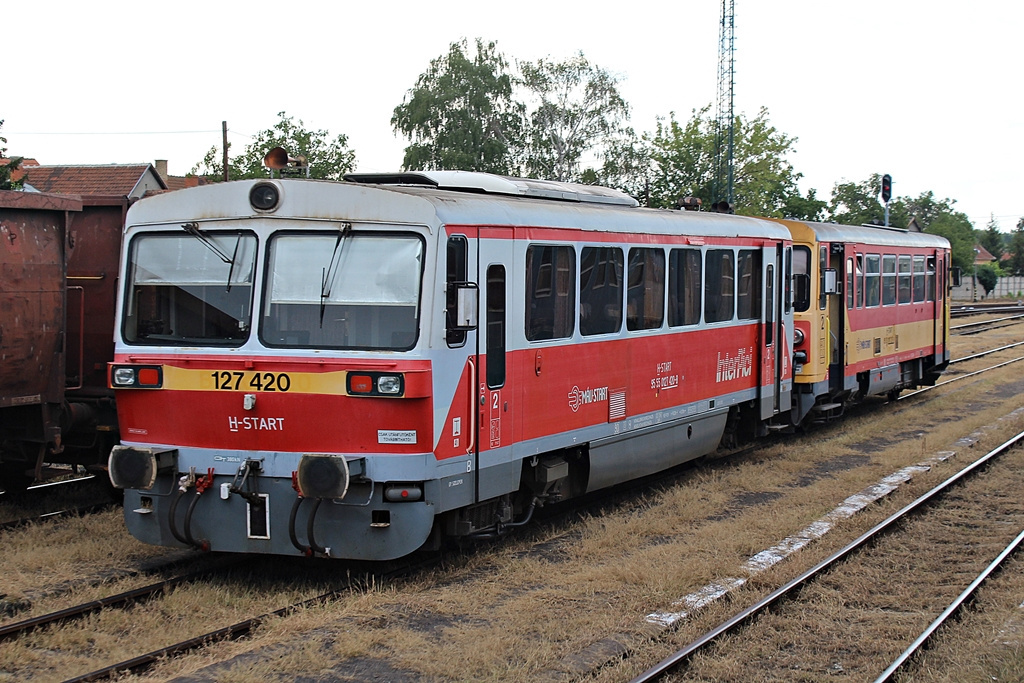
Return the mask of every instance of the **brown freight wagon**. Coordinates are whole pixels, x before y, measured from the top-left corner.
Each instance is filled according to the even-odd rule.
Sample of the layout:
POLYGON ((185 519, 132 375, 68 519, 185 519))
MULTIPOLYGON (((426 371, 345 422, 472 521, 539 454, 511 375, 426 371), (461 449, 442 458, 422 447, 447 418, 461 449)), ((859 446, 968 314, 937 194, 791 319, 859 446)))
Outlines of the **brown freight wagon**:
POLYGON ((107 457, 118 436, 112 393, 106 385, 106 365, 112 358, 113 306, 123 219, 128 200, 124 197, 85 197, 44 193, 0 191, 0 489, 20 489, 43 476, 44 463, 78 464, 92 470, 105 470, 107 457))

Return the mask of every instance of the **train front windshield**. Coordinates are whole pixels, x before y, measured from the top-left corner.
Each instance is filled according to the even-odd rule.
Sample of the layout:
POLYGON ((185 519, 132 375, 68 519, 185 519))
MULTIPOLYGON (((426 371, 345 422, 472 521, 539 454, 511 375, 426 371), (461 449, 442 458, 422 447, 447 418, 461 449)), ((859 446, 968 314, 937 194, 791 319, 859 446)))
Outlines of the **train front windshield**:
POLYGON ((255 235, 238 232, 230 233, 202 232, 195 228, 191 233, 143 235, 133 240, 131 247, 129 282, 124 320, 124 338, 128 343, 160 345, 241 345, 249 337, 257 241, 255 235))
POLYGON ((410 349, 417 340, 423 243, 416 235, 388 233, 354 233, 347 229, 335 233, 279 233, 269 242, 268 275, 262 306, 261 338, 267 346, 383 350, 410 349))

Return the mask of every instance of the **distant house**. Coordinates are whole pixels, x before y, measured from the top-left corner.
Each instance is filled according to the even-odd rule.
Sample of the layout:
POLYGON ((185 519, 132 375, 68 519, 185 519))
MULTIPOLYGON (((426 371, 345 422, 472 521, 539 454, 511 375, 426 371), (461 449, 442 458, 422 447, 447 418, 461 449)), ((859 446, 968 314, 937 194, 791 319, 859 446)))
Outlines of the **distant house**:
POLYGON ((23 166, 25 190, 32 191, 69 194, 125 197, 130 200, 143 197, 147 192, 165 190, 169 187, 152 164, 107 164, 103 165, 37 165, 23 166))
POLYGON ((989 252, 981 243, 975 243, 974 247, 975 257, 974 262, 975 266, 979 266, 987 264, 993 264, 997 261, 996 257, 989 252))

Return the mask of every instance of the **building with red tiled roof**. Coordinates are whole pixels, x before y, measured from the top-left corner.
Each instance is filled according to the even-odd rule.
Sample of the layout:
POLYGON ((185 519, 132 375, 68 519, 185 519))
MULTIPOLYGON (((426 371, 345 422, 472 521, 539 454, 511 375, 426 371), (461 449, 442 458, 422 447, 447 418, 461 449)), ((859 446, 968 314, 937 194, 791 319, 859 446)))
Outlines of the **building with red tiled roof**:
POLYGON ((25 174, 24 179, 25 189, 51 193, 126 197, 130 199, 140 198, 150 191, 167 190, 167 185, 151 164, 109 164, 105 165, 40 165, 24 167, 25 174))

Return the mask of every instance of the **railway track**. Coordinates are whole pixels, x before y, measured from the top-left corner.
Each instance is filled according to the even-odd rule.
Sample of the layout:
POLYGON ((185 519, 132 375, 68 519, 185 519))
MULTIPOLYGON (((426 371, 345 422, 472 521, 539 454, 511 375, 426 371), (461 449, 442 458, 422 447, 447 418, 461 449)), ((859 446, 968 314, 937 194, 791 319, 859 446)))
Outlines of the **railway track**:
MULTIPOLYGON (((602 535, 609 516, 645 518, 644 527, 657 527, 657 517, 648 511, 652 504, 652 497, 634 493, 631 498, 627 495, 617 511, 594 509, 581 513, 570 513, 578 518, 573 522, 546 521, 534 528, 528 528, 518 537, 513 537, 509 543, 495 546, 484 546, 485 550, 476 557, 460 557, 450 561, 448 568, 425 570, 415 577, 415 583, 425 587, 412 591, 405 591, 396 581, 374 578, 368 583, 376 582, 377 589, 355 590, 336 596, 329 610, 334 616, 326 619, 326 625, 321 629, 327 636, 315 635, 340 642, 350 640, 353 632, 379 633, 380 642, 391 642, 393 629, 402 630, 402 622, 408 620, 414 625, 427 618, 423 614, 432 615, 435 602, 442 603, 450 599, 461 606, 443 608, 443 612, 466 609, 465 623, 486 622, 490 619, 476 609, 485 609, 483 601, 487 591, 476 580, 482 577, 484 586, 492 584, 503 584, 510 581, 503 567, 532 562, 541 562, 529 572, 537 586, 524 591, 527 595, 534 590, 539 590, 551 604, 545 611, 549 616, 554 612, 564 616, 566 609, 582 598, 574 598, 569 602, 563 602, 560 594, 570 589, 550 583, 553 579, 567 569, 563 565, 567 557, 581 556, 603 564, 611 560, 603 554, 594 555, 577 547, 583 538, 602 535), (414 595, 419 591, 431 597, 417 608, 414 595), (592 530, 598 519, 602 528, 599 533, 592 530), (392 600, 401 595, 399 607, 392 605, 392 600), (357 609, 352 606, 365 603, 369 605, 357 609), (396 614, 393 618, 379 616, 396 614), (473 600, 467 602, 467 596, 473 596, 473 600), (404 604, 406 600, 412 600, 408 606, 404 604), (478 608, 472 608, 479 601, 478 608)), ((212 658, 232 662, 232 654, 239 651, 225 645, 210 645, 202 650, 205 654, 200 657, 188 657, 185 653, 195 650, 197 644, 188 641, 207 642, 208 638, 233 631, 240 635, 247 633, 255 640, 244 648, 256 650, 248 657, 258 662, 273 656, 274 646, 266 644, 268 625, 298 618, 306 619, 310 613, 317 614, 327 611, 300 607, 305 599, 317 605, 316 600, 328 591, 307 590, 301 600, 286 600, 278 596, 276 605, 269 605, 267 609, 248 612, 260 616, 250 617, 235 613, 234 617, 217 610, 201 608, 202 619, 196 622, 187 637, 167 638, 176 642, 150 651, 149 663, 139 664, 137 671, 144 671, 158 660, 150 675, 165 678, 181 675, 192 678, 194 671, 197 680, 215 680, 227 671, 230 665, 216 666, 206 669, 185 663, 191 660, 208 660, 212 658), (180 647, 181 655, 169 657, 170 650, 180 647), (272 618, 273 614, 290 615, 286 620, 272 618), (224 624, 219 628, 210 630, 209 624, 224 624), (194 628, 200 622, 205 628, 194 628)), ((771 470, 777 470, 777 456, 748 452, 734 459, 711 460, 700 464, 678 476, 675 481, 654 482, 650 479, 643 484, 645 488, 661 491, 680 489, 689 492, 686 496, 695 498, 707 495, 709 484, 729 476, 731 472, 750 467, 757 468, 762 463, 771 463, 771 470)), ((85 671, 79 680, 99 679, 113 675, 115 671, 129 671, 138 663, 136 659, 142 655, 122 651, 118 656, 61 671, 85 671)), ((176 621, 184 617, 174 612, 181 609, 172 605, 161 607, 162 601, 157 598, 130 611, 132 622, 148 622, 152 624, 176 621)), ((736 494, 730 501, 728 497, 717 507, 713 507, 698 517, 694 533, 700 534, 699 527, 707 520, 727 519, 731 516, 741 514, 750 501, 756 506, 761 503, 749 496, 736 494)), ((46 648, 44 637, 48 632, 56 633, 60 626, 47 626, 0 644, 0 674, 8 670, 4 665, 4 648, 23 647, 30 651, 38 647, 46 648)), ((372 650, 361 651, 356 646, 353 651, 346 650, 344 655, 337 654, 329 668, 340 678, 358 670, 361 662, 368 658, 374 662, 379 655, 371 655, 372 650)), ((256 581, 242 580, 227 582, 216 580, 213 586, 218 592, 242 592, 253 590, 263 591, 256 581), (229 584, 228 590, 224 591, 222 584, 229 584)), ((389 666, 398 672, 399 679, 408 665, 410 674, 418 669, 399 656, 382 668, 370 668, 370 674, 376 673, 388 677, 389 666)), ((124 610, 107 610, 110 616, 102 617, 102 612, 86 618, 90 628, 97 628, 98 621, 117 622, 116 614, 124 610)), ((309 573, 315 573, 316 563, 304 563, 299 566, 293 565, 291 571, 292 580, 309 573)), ((666 540, 686 526, 674 523, 663 531, 666 540)), ((594 578, 582 579, 570 569, 567 580, 575 584, 586 584, 594 578)), ((521 636, 514 635, 516 630, 505 625, 498 630, 518 643, 521 636)), ((93 648, 102 652, 107 647, 102 636, 97 636, 93 648)), ((514 603, 499 609, 507 615, 518 611, 519 603, 514 603)), ((986 353, 1013 350, 1014 344, 988 349, 986 353)), ((443 633, 448 617, 443 615, 435 617, 441 624, 438 637, 443 633)), ((827 460, 825 465, 814 465, 815 472, 833 471, 827 460)), ((530 626, 533 631, 548 631, 542 622, 535 622, 530 626)), ((543 679, 543 670, 534 670, 524 677, 543 679)), ((345 566, 331 561, 330 565, 335 574, 348 570, 339 568, 345 566)), ((876 411, 868 409, 864 417, 865 421, 873 421, 876 411)), ((640 532, 639 528, 631 534, 640 539, 651 532, 647 530, 640 532)), ((210 585, 211 581, 200 581, 196 588, 201 590, 210 585)), ((584 633, 567 637, 571 642, 578 638, 586 641, 584 633)), ((979 358, 981 353, 959 359, 963 362, 979 358)), ((331 591, 345 588, 336 582, 327 589, 331 591)), ((723 542, 728 538, 719 531, 714 537, 723 542)), ((301 646, 293 642, 282 647, 287 650, 301 646)), ((554 636, 551 642, 556 643, 568 636, 554 636)), ((816 434, 828 438, 829 430, 825 429, 816 434)), ((180 595, 188 591, 173 589, 169 593, 180 595)), ((534 644, 530 646, 542 650, 551 646, 534 644)), ((736 491, 734 487, 723 482, 724 489, 736 491)), ((961 386, 971 386, 973 382, 961 382, 961 386)), ((596 607, 590 607, 591 613, 596 617, 596 607)), ((73 641, 86 636, 70 636, 73 641)), ((478 644, 469 647, 476 650, 482 647, 478 644)), ((48 679, 45 674, 36 680, 48 679)), ((489 649, 494 650, 500 647, 496 644, 489 649)), ((259 604, 267 604, 268 600, 263 599, 259 604)), ((482 640, 477 637, 472 641, 478 643, 482 640)), ((608 680, 625 680, 614 677, 608 680)), ((987 375, 977 375, 976 380, 987 375)), ((461 632, 459 627, 453 634, 461 632)), ((562 680, 566 673, 562 670, 562 680)), ((552 657, 550 652, 544 656, 552 657)), ((515 656, 509 655, 514 662, 515 656)), ((655 541, 659 544, 667 541, 655 541)))
MULTIPOLYGON (((952 517, 960 527, 974 529, 971 548, 983 553, 982 549, 995 543, 999 550, 949 603, 934 601, 934 612, 936 616, 888 666, 880 668, 879 681, 888 681, 917 654, 930 637, 953 615, 1020 545, 1024 537, 1024 506, 1006 504, 1008 498, 1016 498, 1015 490, 1024 485, 1024 476, 1020 476, 1020 445, 1024 440, 1024 431, 999 446, 893 514, 841 549, 791 580, 753 605, 742 610, 633 679, 631 683, 645 683, 662 679, 716 644, 726 635, 734 634, 757 619, 772 620, 769 610, 801 609, 794 605, 780 605, 785 601, 796 601, 799 593, 812 583, 821 582, 828 573, 832 586, 852 585, 852 579, 837 578, 843 564, 859 553, 876 555, 884 564, 886 555, 894 552, 882 539, 887 535, 923 534, 923 526, 948 524, 952 517), (962 488, 968 481, 986 472, 989 466, 1000 460, 1011 479, 994 492, 977 485, 965 493, 962 488), (960 494, 948 505, 953 511, 945 515, 935 515, 933 509, 943 497, 949 497, 960 488, 960 494), (1012 517, 1012 522, 1004 518, 993 524, 990 506, 994 499, 1003 502, 999 512, 1012 517), (912 517, 932 514, 936 518, 909 530, 904 527, 912 517), (1010 453, 1019 456, 1012 462, 1007 462, 1010 453)), ((843 596, 843 600, 862 604, 858 614, 863 614, 866 598, 852 594, 843 596)), ((699 678, 715 678, 713 667, 694 673, 699 678)), ((897 562, 890 562, 891 573, 902 573, 907 567, 897 562)), ((772 657, 762 654, 754 665, 764 673, 765 660, 772 657)), ((846 567, 846 575, 864 571, 863 565, 846 567)), ((760 628, 780 630, 776 624, 761 623, 760 628)), ((888 596, 898 604, 899 592, 888 596)), ((967 552, 950 560, 957 562, 967 552)), ((907 586, 903 581, 893 581, 899 586, 907 586)))

